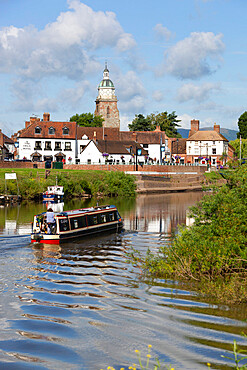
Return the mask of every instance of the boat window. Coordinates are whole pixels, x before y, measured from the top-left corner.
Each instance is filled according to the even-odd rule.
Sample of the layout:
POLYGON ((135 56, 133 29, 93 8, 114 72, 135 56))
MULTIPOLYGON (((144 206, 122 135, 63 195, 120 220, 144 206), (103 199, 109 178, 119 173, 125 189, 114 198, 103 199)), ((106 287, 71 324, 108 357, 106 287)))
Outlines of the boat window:
POLYGON ((60 232, 66 231, 70 228, 69 227, 68 219, 59 219, 59 226, 60 232))
POLYGON ((107 219, 106 214, 102 214, 101 217, 101 223, 106 223, 107 221, 107 219))
POLYGON ((109 221, 114 221, 114 214, 113 213, 109 213, 109 221))
POLYGON ((85 227, 86 225, 86 223, 85 216, 80 216, 82 217, 72 218, 70 219, 71 229, 75 229, 85 227))
POLYGON ((97 225, 96 224, 98 223, 97 216, 93 216, 93 224, 97 225))

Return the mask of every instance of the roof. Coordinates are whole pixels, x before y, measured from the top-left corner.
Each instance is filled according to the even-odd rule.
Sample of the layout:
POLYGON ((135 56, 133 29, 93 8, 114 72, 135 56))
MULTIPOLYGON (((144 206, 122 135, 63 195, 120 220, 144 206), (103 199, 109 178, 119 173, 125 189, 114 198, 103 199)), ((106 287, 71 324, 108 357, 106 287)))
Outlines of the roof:
MULTIPOLYGON (((137 143, 133 141, 113 141, 113 140, 108 142, 104 140, 93 140, 94 143, 98 149, 101 153, 116 154, 126 155, 130 155, 131 153, 127 148, 132 148, 132 153, 136 154, 137 149, 141 149, 141 155, 146 155, 149 153, 144 149, 137 143)), ((88 145, 82 150, 84 151, 90 143, 88 143, 88 145)))
POLYGON ((40 138, 49 139, 75 139, 76 137, 76 122, 67 122, 45 121, 34 121, 36 122, 32 123, 25 129, 21 132, 19 137, 22 138, 33 138, 42 139, 40 138), (54 134, 49 134, 49 128, 52 127, 56 130, 54 134), (35 129, 36 127, 40 127, 41 129, 41 133, 39 134, 35 133, 35 129), (67 134, 63 134, 63 128, 65 127, 69 129, 69 133, 67 134))
POLYGON ((120 140, 124 141, 129 140, 133 140, 139 143, 144 144, 160 144, 161 140, 161 136, 162 138, 162 143, 164 144, 166 139, 168 139, 168 138, 164 131, 124 131, 120 132, 120 140))
POLYGON ((114 86, 113 82, 109 79, 104 79, 100 82, 99 87, 114 87, 114 86))
POLYGON ((191 135, 187 140, 190 141, 228 141, 223 135, 214 130, 210 131, 198 131, 191 135))
POLYGON ((180 137, 177 141, 177 139, 173 139, 172 144, 172 148, 171 152, 174 154, 186 154, 186 143, 187 139, 181 138, 180 137))
POLYGON ((103 140, 103 135, 106 141, 117 140, 119 139, 119 130, 118 128, 114 128, 106 127, 105 128, 101 127, 88 127, 78 126, 77 129, 77 139, 80 140, 85 135, 87 136, 89 140, 95 139, 103 140))

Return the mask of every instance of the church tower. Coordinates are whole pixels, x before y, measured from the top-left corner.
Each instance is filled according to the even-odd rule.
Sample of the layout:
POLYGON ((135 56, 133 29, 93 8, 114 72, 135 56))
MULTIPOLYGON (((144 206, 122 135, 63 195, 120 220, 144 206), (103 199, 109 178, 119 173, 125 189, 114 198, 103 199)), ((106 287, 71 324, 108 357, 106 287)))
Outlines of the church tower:
POLYGON ((119 111, 117 107, 117 98, 115 94, 115 88, 113 83, 109 77, 109 71, 107 67, 107 63, 106 62, 105 67, 103 74, 103 79, 100 83, 98 87, 98 96, 96 99, 96 108, 94 114, 96 115, 100 115, 104 118, 103 127, 107 127, 116 128, 120 129, 120 124, 119 111))

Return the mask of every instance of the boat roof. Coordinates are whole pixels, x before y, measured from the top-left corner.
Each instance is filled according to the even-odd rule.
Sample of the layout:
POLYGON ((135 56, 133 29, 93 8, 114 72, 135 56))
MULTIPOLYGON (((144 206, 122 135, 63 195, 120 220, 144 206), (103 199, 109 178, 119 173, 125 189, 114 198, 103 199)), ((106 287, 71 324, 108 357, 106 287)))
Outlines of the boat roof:
MULTIPOLYGON (((59 212, 54 212, 54 213, 57 217, 62 216, 69 216, 73 215, 89 213, 94 212, 98 212, 103 211, 116 209, 116 206, 114 205, 106 205, 104 206, 100 206, 85 208, 78 209, 65 211, 59 212)), ((46 214, 46 212, 44 212, 40 214, 46 214)), ((39 215, 35 215, 38 216, 40 216, 39 215)))

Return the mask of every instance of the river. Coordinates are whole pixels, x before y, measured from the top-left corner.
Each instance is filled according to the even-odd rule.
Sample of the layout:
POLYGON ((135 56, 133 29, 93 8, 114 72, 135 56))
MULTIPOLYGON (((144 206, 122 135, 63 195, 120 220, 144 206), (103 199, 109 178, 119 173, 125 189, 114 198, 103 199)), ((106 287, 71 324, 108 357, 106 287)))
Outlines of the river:
MULTIPOLYGON (((125 229, 122 233, 78 240, 59 246, 31 244, 29 236, 33 214, 46 209, 44 204, 21 204, 21 206, 0 208, 0 251, 1 255, 0 282, 0 369, 71 369, 100 370, 112 365, 115 369, 126 368, 138 363, 136 350, 140 351, 144 364, 147 358, 148 345, 152 345, 150 352, 152 370, 158 356, 163 369, 167 365, 172 365, 176 369, 206 369, 209 362, 212 369, 231 369, 234 363, 222 357, 230 356, 234 339, 247 350, 247 339, 242 336, 242 332, 247 333, 247 305, 230 307, 200 298, 196 292, 184 287, 180 282, 160 279, 148 280, 140 269, 127 262, 126 254, 132 247, 144 253, 149 249, 156 252, 160 246, 170 242, 172 233, 177 231, 177 224, 188 223, 187 209, 201 199, 202 194, 198 192, 142 196, 138 196, 136 200, 130 199, 103 200, 117 206, 124 220, 125 229)), ((93 201, 83 202, 77 201, 63 204, 64 210, 84 206, 93 205, 93 201)))

